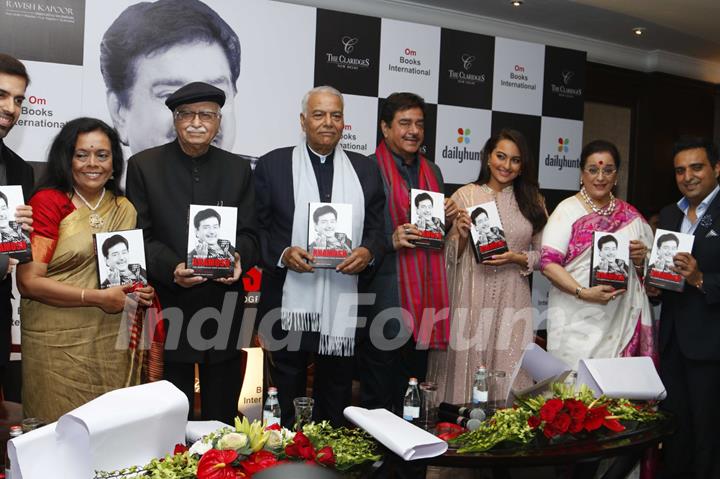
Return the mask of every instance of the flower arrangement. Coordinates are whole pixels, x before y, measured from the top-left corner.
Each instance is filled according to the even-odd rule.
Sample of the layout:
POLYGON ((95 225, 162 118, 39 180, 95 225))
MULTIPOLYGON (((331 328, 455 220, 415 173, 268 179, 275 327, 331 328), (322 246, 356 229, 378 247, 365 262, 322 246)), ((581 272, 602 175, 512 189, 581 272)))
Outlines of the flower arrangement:
POLYGON ((189 448, 184 445, 177 445, 172 454, 160 459, 154 459, 143 467, 135 466, 116 471, 96 471, 95 479, 142 477, 154 479, 227 479, 250 478, 260 471, 288 461, 301 461, 344 471, 369 461, 376 461, 381 457, 376 453, 377 443, 363 431, 344 428, 334 428, 326 421, 316 424, 312 423, 304 426, 303 430, 295 433, 278 425, 267 426, 259 421, 249 422, 246 418, 236 419, 234 428, 227 427, 214 432, 197 441, 189 448))
POLYGON ((595 435, 607 432, 620 432, 625 430, 624 422, 647 422, 659 419, 661 415, 652 404, 636 405, 624 399, 611 399, 604 396, 596 399, 591 390, 584 385, 576 392, 572 387, 561 384, 554 384, 551 397, 538 396, 519 399, 513 408, 498 410, 490 420, 486 421, 476 430, 464 433, 450 440, 451 445, 457 448, 459 453, 484 452, 504 443, 514 443, 521 446, 528 444, 540 435, 551 442, 595 435))

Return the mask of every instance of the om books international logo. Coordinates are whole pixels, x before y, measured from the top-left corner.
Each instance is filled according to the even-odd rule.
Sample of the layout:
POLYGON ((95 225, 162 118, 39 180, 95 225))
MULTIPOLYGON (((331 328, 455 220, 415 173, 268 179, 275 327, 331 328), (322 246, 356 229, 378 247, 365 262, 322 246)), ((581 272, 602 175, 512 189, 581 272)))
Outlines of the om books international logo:
POLYGON ((459 58, 460 69, 448 69, 448 76, 450 80, 453 80, 460 84, 473 86, 479 83, 484 83, 486 79, 486 75, 484 73, 478 74, 469 72, 477 58, 470 53, 462 53, 459 58))
POLYGON ((470 139, 471 131, 469 128, 461 128, 463 127, 455 129, 456 138, 455 143, 459 146, 454 146, 446 145, 441 152, 442 158, 447 159, 452 159, 457 160, 460 165, 465 161, 481 161, 481 151, 473 150, 464 145, 469 145, 471 141, 470 139))
POLYGON ((558 142, 557 151, 560 153, 568 153, 569 149, 569 145, 570 141, 569 138, 564 138, 560 137, 559 139, 558 137, 558 142))
POLYGON ((582 88, 573 88, 575 72, 571 70, 563 70, 560 74, 560 82, 551 82, 550 86, 552 93, 560 97, 570 99, 582 97, 583 93, 582 88))
POLYGON ((326 61, 327 63, 335 66, 340 69, 351 70, 355 70, 366 69, 370 67, 370 58, 361 58, 351 55, 360 43, 360 38, 347 35, 343 35, 339 40, 339 44, 343 53, 338 54, 330 52, 325 53, 326 61))

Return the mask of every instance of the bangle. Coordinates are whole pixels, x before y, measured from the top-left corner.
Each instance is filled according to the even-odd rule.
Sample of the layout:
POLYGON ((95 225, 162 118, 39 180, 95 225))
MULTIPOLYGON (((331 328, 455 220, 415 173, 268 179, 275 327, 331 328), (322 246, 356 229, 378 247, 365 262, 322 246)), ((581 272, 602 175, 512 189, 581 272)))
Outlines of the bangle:
POLYGON ((82 289, 81 294, 81 304, 85 304, 85 289, 82 289))
POLYGON ((583 287, 584 286, 577 286, 575 290, 575 296, 579 299, 581 299, 580 296, 581 291, 587 288, 583 287))

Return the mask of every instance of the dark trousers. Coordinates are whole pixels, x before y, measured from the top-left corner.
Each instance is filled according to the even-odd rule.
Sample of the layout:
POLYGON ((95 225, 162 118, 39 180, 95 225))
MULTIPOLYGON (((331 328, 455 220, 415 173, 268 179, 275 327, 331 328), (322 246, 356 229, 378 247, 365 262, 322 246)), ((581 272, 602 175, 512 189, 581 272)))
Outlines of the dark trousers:
POLYGON ((394 318, 384 324, 382 329, 378 328, 368 328, 358 346, 356 355, 357 359, 358 375, 360 382, 360 398, 361 406, 369 409, 385 408, 401 416, 404 396, 408 386, 409 377, 416 377, 420 383, 425 380, 427 372, 428 351, 417 349, 415 341, 398 318, 394 318), (405 339, 401 344, 391 349, 385 347, 396 338, 405 339), (377 336, 382 333, 382 337, 377 336))
POLYGON ((661 376, 667 391, 667 398, 662 404, 662 408, 674 414, 677 420, 677 429, 675 434, 663 443, 663 460, 660 477, 664 479, 677 478, 720 479, 720 435, 717 430, 720 425, 720 409, 717 404, 720 397, 720 361, 690 360, 683 354, 673 333, 668 345, 661 353, 661 376))
POLYGON ((268 353, 269 369, 270 376, 269 383, 278 388, 278 397, 281 409, 282 425, 289 428, 293 428, 295 421, 295 414, 293 402, 294 397, 306 397, 307 377, 307 368, 310 361, 314 362, 313 391, 314 404, 313 411, 313 421, 329 420, 335 427, 345 425, 346 421, 343 414, 344 408, 351 405, 352 389, 353 357, 326 356, 302 351, 294 351, 280 350, 268 353))
MULTIPOLYGON (((234 425, 234 419, 238 414, 237 403, 242 382, 241 371, 241 360, 239 356, 226 361, 210 364, 199 364, 200 397, 201 401, 201 420, 217 420, 230 425, 234 425)), ((194 413, 195 391, 194 387, 195 373, 195 363, 165 362, 164 367, 164 379, 168 380, 182 391, 188 399, 189 405, 188 419, 192 420, 194 413)))

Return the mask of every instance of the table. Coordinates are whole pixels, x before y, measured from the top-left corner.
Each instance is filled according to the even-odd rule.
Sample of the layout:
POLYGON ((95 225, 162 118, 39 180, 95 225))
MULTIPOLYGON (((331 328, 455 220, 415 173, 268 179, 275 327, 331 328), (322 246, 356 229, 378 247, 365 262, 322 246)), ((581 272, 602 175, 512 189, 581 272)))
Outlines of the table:
POLYGON ((608 458, 616 459, 602 477, 606 479, 624 479, 647 449, 652 448, 675 431, 675 420, 671 416, 651 423, 641 424, 634 429, 612 434, 598 439, 584 439, 539 447, 521 447, 510 449, 497 449, 481 453, 459 454, 452 448, 441 456, 425 460, 406 462, 389 452, 385 462, 386 472, 382 477, 414 477, 406 473, 408 468, 417 469, 418 466, 436 466, 456 468, 491 469, 493 477, 500 479, 514 477, 509 470, 553 466, 564 466, 568 471, 563 477, 585 479, 595 477, 595 473, 601 460, 608 458))

